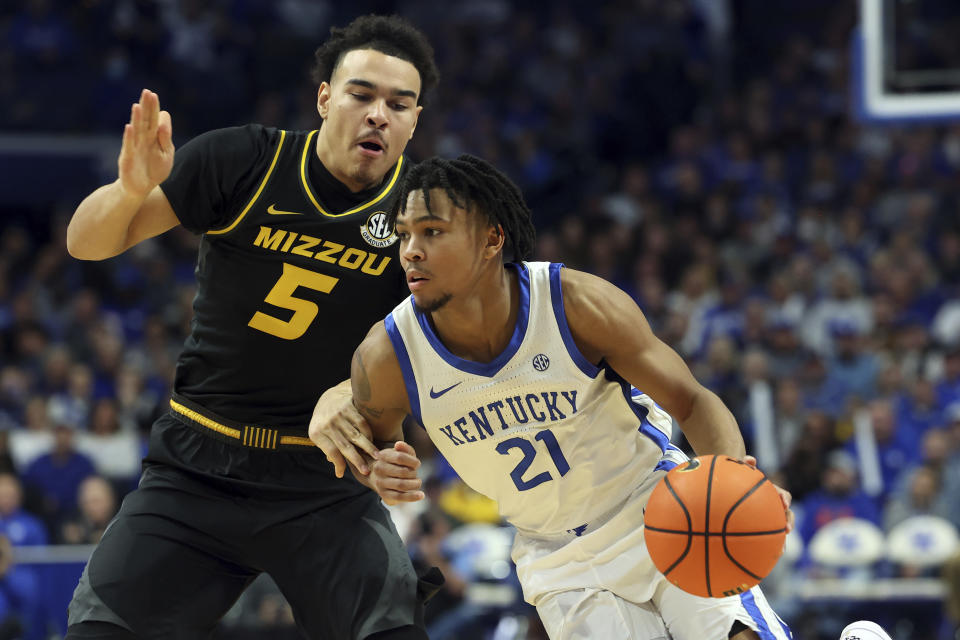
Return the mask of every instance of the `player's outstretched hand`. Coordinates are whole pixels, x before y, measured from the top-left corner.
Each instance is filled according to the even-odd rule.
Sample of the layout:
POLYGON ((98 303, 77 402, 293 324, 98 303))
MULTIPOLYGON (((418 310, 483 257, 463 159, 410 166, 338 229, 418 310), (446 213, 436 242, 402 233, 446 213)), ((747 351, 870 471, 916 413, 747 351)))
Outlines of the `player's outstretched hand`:
POLYGON ((387 505, 394 505, 406 502, 413 502, 423 499, 426 495, 420 490, 421 481, 417 476, 417 470, 421 463, 417 457, 413 448, 407 443, 403 441, 397 441, 392 449, 381 450, 378 459, 371 463, 371 472, 368 478, 372 487, 387 505))
POLYGON ((336 477, 343 478, 348 460, 364 476, 370 472, 362 452, 375 459, 379 456, 379 451, 371 440, 372 432, 366 421, 353 404, 349 381, 326 391, 317 402, 309 425, 308 434, 311 440, 325 453, 327 460, 334 464, 336 477))
POLYGON ((172 140, 172 126, 170 114, 166 111, 160 111, 158 94, 143 88, 139 102, 132 104, 130 122, 125 125, 118 163, 119 180, 123 190, 132 196, 144 199, 159 184, 169 176, 172 168, 175 149, 172 140))
MULTIPOLYGON (((791 532, 794 526, 795 515, 790 507, 792 502, 792 496, 790 492, 774 484, 773 486, 779 494, 785 510, 787 521, 787 533, 791 532)), ((753 456, 747 455, 741 460, 752 467, 757 468, 757 459, 753 456)))

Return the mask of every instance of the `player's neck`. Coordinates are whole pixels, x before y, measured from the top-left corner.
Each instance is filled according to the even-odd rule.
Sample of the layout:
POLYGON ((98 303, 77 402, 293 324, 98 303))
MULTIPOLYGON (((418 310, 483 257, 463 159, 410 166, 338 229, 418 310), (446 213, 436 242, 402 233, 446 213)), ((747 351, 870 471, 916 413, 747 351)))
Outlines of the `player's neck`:
POLYGON ((431 320, 438 336, 449 351, 460 358, 476 362, 490 362, 502 353, 508 346, 515 330, 520 304, 520 292, 518 280, 515 270, 498 266, 492 273, 483 275, 478 281, 472 294, 455 297, 441 309, 431 314, 431 320))

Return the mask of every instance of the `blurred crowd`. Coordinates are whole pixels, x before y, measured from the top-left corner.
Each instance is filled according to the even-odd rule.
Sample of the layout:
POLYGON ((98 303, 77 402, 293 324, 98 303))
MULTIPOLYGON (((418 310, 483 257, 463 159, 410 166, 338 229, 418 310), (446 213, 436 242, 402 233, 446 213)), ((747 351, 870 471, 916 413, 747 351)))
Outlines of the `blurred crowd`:
MULTIPOLYGON (((413 158, 471 152, 498 164, 525 190, 539 231, 538 257, 606 277, 634 296, 658 335, 682 354, 696 375, 731 407, 760 466, 793 493, 802 540, 841 516, 860 516, 887 531, 913 514, 937 515, 960 527, 960 251, 960 124, 896 128, 858 123, 848 114, 849 36, 856 19, 854 2, 763 3, 758 0, 638 0, 597 3, 470 0, 437 12, 428 1, 338 3, 308 0, 83 0, 30 0, 0 6, 0 130, 118 135, 141 86, 157 90, 181 143, 204 130, 254 121, 286 128, 316 128, 315 89, 306 78, 312 52, 330 27, 367 11, 402 13, 424 29, 434 43, 442 76, 408 151, 413 158)), ((180 228, 105 263, 80 263, 66 255, 64 232, 76 200, 61 201, 40 225, 0 200, 0 530, 12 544, 94 543, 138 474, 144 438, 167 400, 177 353, 189 329, 197 239, 180 228)), ((428 500, 418 510, 397 513, 414 557, 444 567, 449 585, 431 608, 435 638, 470 638, 471 629, 493 628, 486 637, 537 637, 535 616, 516 603, 516 584, 481 552, 504 548, 495 534, 455 535, 466 523, 498 524, 494 504, 466 490, 421 434, 408 433, 425 463, 428 500)), ((290 619, 266 588, 250 612, 232 617, 283 627, 290 619)), ((29 587, 0 590, 0 620, 29 600, 29 587)), ((917 575, 908 567, 895 567, 891 575, 917 575)))

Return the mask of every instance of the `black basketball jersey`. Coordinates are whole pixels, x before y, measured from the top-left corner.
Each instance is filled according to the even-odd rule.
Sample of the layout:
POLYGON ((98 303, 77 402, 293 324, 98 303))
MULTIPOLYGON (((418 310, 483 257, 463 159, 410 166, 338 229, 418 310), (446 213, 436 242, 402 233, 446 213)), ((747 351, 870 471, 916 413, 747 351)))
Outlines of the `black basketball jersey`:
POLYGON ((174 392, 230 420, 305 434, 314 405, 324 390, 348 378, 352 353, 370 329, 407 294, 392 227, 386 224, 386 213, 393 205, 409 161, 402 157, 379 185, 360 195, 362 200, 345 209, 333 208, 345 202, 343 193, 328 193, 333 189, 316 178, 316 131, 298 132, 252 126, 216 132, 209 160, 194 158, 190 172, 175 170, 163 188, 185 227, 202 234, 196 270, 197 288, 191 332, 177 365, 174 392), (187 213, 192 181, 210 203, 212 227, 208 228, 187 213), (206 171, 205 163, 221 161, 233 175, 196 177, 206 171), (233 157, 238 151, 253 157, 233 157))

